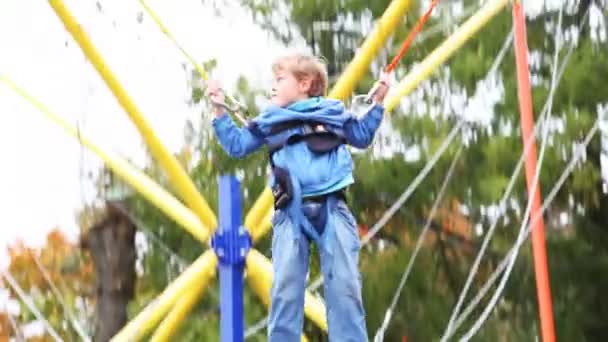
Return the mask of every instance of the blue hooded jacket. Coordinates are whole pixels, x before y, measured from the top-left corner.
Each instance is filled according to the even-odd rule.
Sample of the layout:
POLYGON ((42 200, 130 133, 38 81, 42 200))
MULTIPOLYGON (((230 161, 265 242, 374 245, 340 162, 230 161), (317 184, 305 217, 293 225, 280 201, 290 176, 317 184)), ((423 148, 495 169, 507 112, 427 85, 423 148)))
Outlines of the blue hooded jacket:
MULTIPOLYGON (((288 121, 306 119, 317 121, 343 130, 348 144, 358 148, 365 148, 370 145, 383 117, 384 107, 375 104, 362 118, 357 118, 345 108, 341 101, 316 97, 308 99, 296 102, 285 108, 272 106, 264 111, 247 127, 239 128, 227 114, 214 119, 213 126, 219 141, 224 150, 232 157, 241 158, 255 151, 264 145, 266 139, 274 125, 288 121)), ((291 175, 298 181, 302 197, 316 196, 333 192, 354 184, 352 159, 347 147, 343 145, 327 153, 319 154, 310 151, 304 141, 286 146, 272 155, 274 165, 288 170, 291 175)))

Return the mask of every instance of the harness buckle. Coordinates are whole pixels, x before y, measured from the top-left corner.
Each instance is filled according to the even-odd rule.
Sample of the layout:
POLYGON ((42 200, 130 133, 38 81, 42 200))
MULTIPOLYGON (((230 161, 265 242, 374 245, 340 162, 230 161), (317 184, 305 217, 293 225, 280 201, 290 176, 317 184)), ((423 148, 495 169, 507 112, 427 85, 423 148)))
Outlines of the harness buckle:
POLYGON ((248 120, 240 114, 246 109, 244 105, 239 102, 231 96, 227 95, 227 99, 235 106, 230 106, 224 101, 216 101, 209 99, 212 105, 222 107, 227 111, 233 113, 238 120, 244 125, 247 126, 248 124, 248 120))
POLYGON ((293 198, 293 187, 291 183, 291 179, 287 170, 279 167, 274 166, 273 169, 273 173, 275 177, 275 183, 272 188, 272 192, 274 199, 274 205, 275 209, 282 209, 289 205, 289 204, 293 198))

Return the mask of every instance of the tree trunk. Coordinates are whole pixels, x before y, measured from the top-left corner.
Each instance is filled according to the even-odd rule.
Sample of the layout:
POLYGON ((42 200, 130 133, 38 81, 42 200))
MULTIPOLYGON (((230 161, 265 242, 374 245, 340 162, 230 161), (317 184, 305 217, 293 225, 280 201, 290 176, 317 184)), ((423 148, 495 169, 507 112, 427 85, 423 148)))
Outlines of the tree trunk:
POLYGON ((120 204, 107 202, 105 216, 91 228, 83 240, 83 247, 91 252, 96 274, 96 323, 94 340, 101 342, 109 341, 127 322, 127 304, 133 298, 136 278, 135 269, 136 254, 135 245, 135 237, 136 227, 120 209, 120 204))

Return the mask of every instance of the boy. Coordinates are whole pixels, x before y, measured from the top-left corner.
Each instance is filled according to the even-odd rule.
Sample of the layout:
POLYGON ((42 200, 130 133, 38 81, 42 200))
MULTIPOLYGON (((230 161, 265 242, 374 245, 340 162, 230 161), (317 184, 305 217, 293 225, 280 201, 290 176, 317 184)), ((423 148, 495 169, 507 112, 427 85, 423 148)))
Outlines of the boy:
POLYGON ((216 82, 209 82, 207 93, 213 104, 216 117, 212 124, 221 145, 230 156, 238 158, 246 156, 264 145, 268 146, 270 163, 273 173, 271 185, 275 199, 275 212, 273 217, 272 258, 274 276, 272 287, 268 334, 270 342, 299 342, 303 325, 304 296, 309 257, 309 243, 313 241, 318 244, 323 276, 330 341, 343 342, 352 341, 359 342, 368 341, 361 292, 361 282, 358 266, 359 241, 356 223, 345 202, 344 189, 354 183, 352 159, 346 144, 361 148, 369 146, 382 119, 384 110, 381 104, 388 90, 388 75, 383 75, 373 98, 375 105, 359 120, 346 110, 341 101, 322 98, 327 85, 326 66, 314 57, 299 54, 279 58, 273 65, 274 79, 270 106, 244 128, 238 128, 225 111, 223 95, 216 82))

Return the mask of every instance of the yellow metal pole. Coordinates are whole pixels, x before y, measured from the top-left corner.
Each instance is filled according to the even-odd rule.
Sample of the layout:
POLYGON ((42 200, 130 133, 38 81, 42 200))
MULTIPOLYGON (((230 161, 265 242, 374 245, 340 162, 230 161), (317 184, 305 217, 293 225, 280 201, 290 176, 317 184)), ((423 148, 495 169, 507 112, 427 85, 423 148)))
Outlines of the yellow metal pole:
POLYGON ((354 58, 344 71, 342 75, 329 93, 328 97, 343 100, 350 96, 357 83, 366 73, 373 59, 385 44, 387 39, 396 29, 402 18, 410 6, 411 0, 393 0, 377 23, 373 31, 367 38, 354 58))
POLYGON ((508 4, 510 0, 490 0, 475 14, 464 23, 448 38, 426 58, 418 65, 400 82, 395 91, 391 93, 384 103, 387 112, 392 111, 400 102, 401 98, 407 95, 412 91, 424 80, 459 49, 508 4))
POLYGON ((44 105, 16 84, 6 76, 0 75, 0 80, 44 114, 47 118, 60 126, 68 133, 80 141, 80 143, 88 148, 98 155, 112 171, 141 194, 145 198, 160 209, 164 213, 202 242, 207 241, 209 233, 204 227, 194 213, 186 207, 168 192, 142 172, 138 170, 126 161, 118 157, 107 152, 79 133, 77 129, 67 123, 57 115, 53 113, 44 105))
MULTIPOLYGON (((266 306, 270 308, 270 292, 272 284, 273 272, 271 262, 263 255, 256 250, 251 249, 246 259, 247 273, 247 277, 249 284, 266 306)), ((323 302, 314 296, 308 291, 305 292, 305 305, 304 310, 306 316, 325 332, 328 332, 325 306, 323 302)))
POLYGON ((244 223, 245 227, 247 227, 254 242, 258 240, 267 232, 269 227, 265 224, 271 221, 265 221, 269 215, 271 216, 273 212, 274 201, 271 189, 267 186, 246 215, 244 223))
POLYGON ((83 52, 109 87, 118 101, 128 114, 144 138, 152 154, 164 169, 168 177, 180 196, 197 215, 209 231, 214 230, 217 225, 217 219, 204 199, 200 194, 184 169, 173 155, 166 149, 133 101, 127 93, 79 24, 65 6, 62 0, 49 0, 50 4, 67 29, 81 48, 83 52))
POLYGON ((215 274, 217 263, 217 258, 213 250, 210 249, 205 252, 175 280, 169 285, 157 299, 150 304, 124 327, 117 335, 112 338, 111 342, 129 342, 135 340, 139 340, 151 330, 169 311, 175 303, 187 293, 194 291, 198 291, 207 286, 209 282, 215 274))
POLYGON ((274 211, 271 209, 272 210, 268 210, 266 215, 258 224, 254 230, 250 230, 250 234, 253 241, 254 242, 258 241, 261 238, 272 228, 272 223, 271 225, 272 218, 274 211))
MULTIPOLYGON (((204 292, 207 286, 192 286, 192 288, 185 293, 183 297, 177 302, 158 327, 151 339, 150 342, 156 342, 169 341, 186 317, 197 303, 204 292)), ((205 273, 209 278, 203 280, 199 279, 198 281, 202 281, 203 283, 207 283, 211 281, 212 272, 205 273)))

